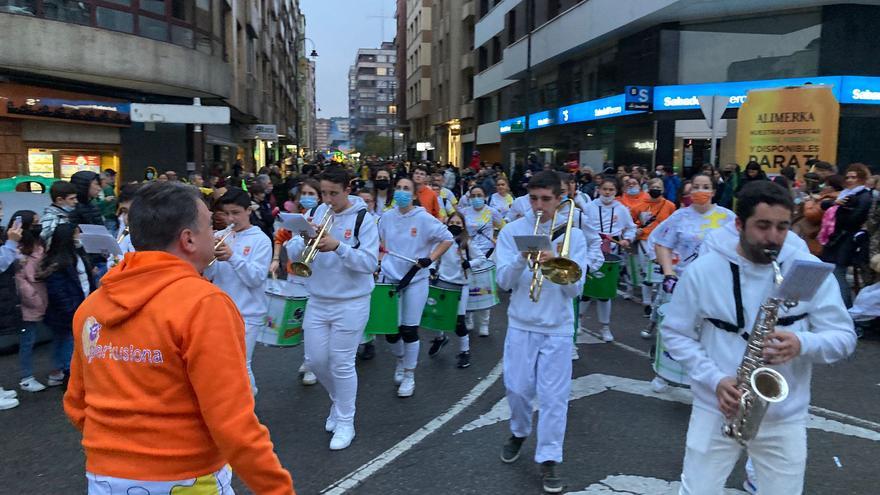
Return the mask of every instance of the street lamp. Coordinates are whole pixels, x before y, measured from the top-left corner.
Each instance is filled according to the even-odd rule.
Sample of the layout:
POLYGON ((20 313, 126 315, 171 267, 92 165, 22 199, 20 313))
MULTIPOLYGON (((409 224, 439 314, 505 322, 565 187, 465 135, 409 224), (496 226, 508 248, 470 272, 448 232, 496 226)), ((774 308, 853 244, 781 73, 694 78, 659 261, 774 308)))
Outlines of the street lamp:
POLYGON ((300 91, 299 82, 299 61, 297 43, 302 40, 312 42, 312 50, 309 55, 310 58, 316 58, 318 55, 315 42, 311 39, 305 36, 300 36, 292 40, 296 61, 294 65, 295 73, 294 77, 296 101, 295 120, 295 142, 297 158, 296 162, 299 163, 299 156, 301 152, 300 141, 301 130, 300 127, 300 110, 301 106, 299 104, 300 91))

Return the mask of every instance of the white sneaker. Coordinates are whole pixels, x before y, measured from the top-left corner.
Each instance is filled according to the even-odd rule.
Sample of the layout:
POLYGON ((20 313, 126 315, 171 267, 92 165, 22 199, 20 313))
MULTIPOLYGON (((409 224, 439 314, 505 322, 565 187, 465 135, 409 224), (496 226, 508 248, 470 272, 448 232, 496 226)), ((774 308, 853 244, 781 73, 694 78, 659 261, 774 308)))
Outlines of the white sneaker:
POLYGON ((32 392, 38 392, 43 390, 47 387, 34 378, 34 376, 31 376, 24 379, 20 383, 20 388, 25 391, 32 392))
POLYGON ((488 337, 489 335, 489 328, 487 327, 480 327, 478 335, 481 337, 488 337))
POLYGON ((341 450, 349 447, 355 436, 355 431, 352 425, 339 425, 334 434, 330 442, 330 450, 341 450))
POLYGON ((13 399, 17 398, 17 392, 14 390, 5 390, 4 388, 0 387, 0 399, 13 399))
POLYGON ((662 378, 657 375, 651 382, 651 389, 656 393, 665 393, 669 391, 670 387, 668 383, 662 378))
POLYGON ((612 342, 614 341, 614 337, 609 327, 607 326, 603 326, 601 330, 601 332, 602 340, 606 342, 612 342))
POLYGON ((337 427, 337 423, 335 415, 333 406, 331 406, 331 411, 325 422, 325 431, 329 433, 333 433, 337 427))
POLYGON ((311 371, 307 371, 303 374, 302 379, 302 384, 305 385, 313 385, 317 383, 317 379, 316 375, 312 372, 311 371))
POLYGON ((402 382, 404 378, 404 367, 402 358, 398 358, 394 374, 394 384, 399 386, 402 382))
POLYGON ((298 373, 302 375, 308 371, 309 371, 307 366, 305 362, 304 361, 300 367, 299 366, 298 373))
POLYGON ((48 376, 47 384, 49 387, 58 386, 62 385, 64 380, 65 375, 62 371, 57 373, 53 373, 48 376))
POLYGON ((579 360, 579 354, 578 349, 576 345, 573 345, 572 348, 571 360, 574 361, 579 360))
POLYGON ((410 397, 413 395, 415 387, 414 370, 408 370, 403 373, 403 379, 398 389, 397 394, 400 398, 410 397))
POLYGON ((14 398, 0 398, 0 410, 12 409, 19 405, 19 401, 14 398))
POLYGON ((650 339, 654 337, 654 332, 648 328, 645 328, 647 329, 643 329, 640 333, 640 336, 644 339, 650 339))

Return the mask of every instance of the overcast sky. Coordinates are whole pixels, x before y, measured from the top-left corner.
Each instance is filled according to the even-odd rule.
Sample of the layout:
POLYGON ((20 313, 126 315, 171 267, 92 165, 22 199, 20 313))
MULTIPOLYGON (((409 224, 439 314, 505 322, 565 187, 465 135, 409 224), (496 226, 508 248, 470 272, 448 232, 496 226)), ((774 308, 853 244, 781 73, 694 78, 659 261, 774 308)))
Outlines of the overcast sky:
MULTIPOLYGON (((384 23, 384 41, 393 41, 396 32, 396 23, 393 18, 397 3, 393 0, 300 0, 300 6, 306 18, 306 36, 312 40, 319 56, 315 59, 316 65, 316 105, 321 110, 317 112, 318 117, 325 118, 348 115, 348 70, 354 61, 358 48, 378 48, 382 41, 382 27, 384 23), (381 15, 388 19, 380 19, 381 15)), ((305 46, 307 53, 311 52, 313 45, 307 41, 305 46)))

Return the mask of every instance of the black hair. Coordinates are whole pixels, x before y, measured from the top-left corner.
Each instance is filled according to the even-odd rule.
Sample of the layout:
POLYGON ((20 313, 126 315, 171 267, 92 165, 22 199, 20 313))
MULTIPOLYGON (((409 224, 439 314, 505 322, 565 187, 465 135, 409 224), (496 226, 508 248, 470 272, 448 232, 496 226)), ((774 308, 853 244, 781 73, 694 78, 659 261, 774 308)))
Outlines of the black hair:
POLYGON ((118 198, 118 203, 122 203, 133 200, 136 193, 141 188, 142 184, 138 183, 132 183, 130 184, 125 184, 121 189, 118 198))
POLYGON ((546 171, 542 171, 534 175, 529 181, 527 186, 527 190, 543 188, 550 189, 555 196, 561 196, 562 192, 561 182, 559 177, 556 172, 548 170, 546 171))
POLYGON ((228 205, 236 205, 246 209, 251 205, 251 197, 248 193, 241 189, 232 187, 218 199, 219 206, 228 205))
POLYGON ((621 193, 622 189, 619 178, 615 175, 611 175, 603 174, 598 184, 598 188, 600 188, 606 183, 611 183, 615 188, 617 194, 621 193))
POLYGON ((333 167, 329 167, 321 174, 320 179, 322 181, 327 181, 336 184, 341 185, 344 189, 352 186, 351 182, 352 178, 351 174, 345 169, 341 167, 335 166, 333 167))
POLYGON ((485 189, 482 186, 478 185, 473 185, 468 191, 468 196, 470 197, 475 189, 479 189, 483 192, 484 196, 486 193, 485 189))
POLYGON ((7 228, 11 228, 15 221, 15 217, 21 217, 21 222, 22 236, 19 245, 19 251, 26 256, 32 254, 36 246, 41 243, 39 231, 34 231, 33 226, 40 228, 40 224, 35 224, 34 220, 36 216, 36 212, 29 210, 17 210, 11 217, 7 228))
POLYGON ((418 170, 424 171, 427 175, 431 175, 431 171, 427 165, 423 164, 418 164, 414 166, 413 165, 411 172, 412 173, 413 173, 418 170))
MULTIPOLYGON (((165 251, 177 240, 184 228, 198 231, 198 203, 203 202, 202 195, 196 187, 177 182, 152 182, 138 189, 131 206, 128 221, 132 244, 137 251, 165 251)), ((229 192, 238 191, 248 199, 247 208, 250 199, 245 192, 239 189, 231 188, 229 192)))
MULTIPOLYGON (((77 224, 64 223, 56 226, 52 234, 50 246, 46 254, 41 263, 42 272, 42 276, 45 277, 54 272, 65 269, 76 264, 77 249, 74 242, 74 235, 78 228, 77 224)), ((81 256, 88 272, 90 267, 86 256, 81 256)))
POLYGON ((77 191, 75 186, 69 182, 63 180, 59 180, 51 184, 49 192, 51 201, 54 202, 58 197, 65 198, 70 195, 76 195, 77 191))
POLYGON ((757 206, 762 203, 772 206, 778 205, 784 207, 790 211, 794 212, 794 204, 789 192, 780 185, 771 181, 753 181, 746 184, 737 195, 736 215, 744 224, 754 213, 757 206))

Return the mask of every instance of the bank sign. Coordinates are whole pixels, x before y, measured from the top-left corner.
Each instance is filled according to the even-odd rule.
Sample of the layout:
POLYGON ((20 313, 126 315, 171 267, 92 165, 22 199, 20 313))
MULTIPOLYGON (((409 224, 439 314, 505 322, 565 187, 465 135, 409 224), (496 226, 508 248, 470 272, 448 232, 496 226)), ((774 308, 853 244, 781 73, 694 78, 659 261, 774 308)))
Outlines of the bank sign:
POLYGON ((854 76, 821 76, 813 77, 780 79, 670 86, 659 86, 654 88, 654 111, 700 109, 698 97, 716 95, 729 97, 728 108, 739 108, 746 102, 748 90, 806 86, 827 86, 841 104, 880 104, 880 77, 854 76))

